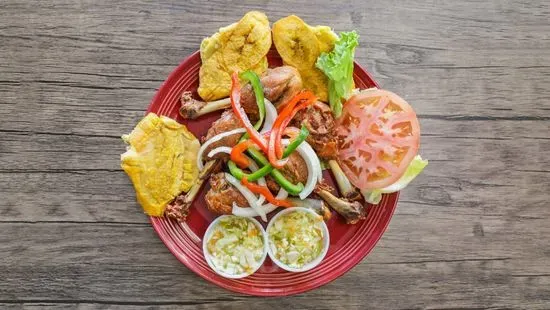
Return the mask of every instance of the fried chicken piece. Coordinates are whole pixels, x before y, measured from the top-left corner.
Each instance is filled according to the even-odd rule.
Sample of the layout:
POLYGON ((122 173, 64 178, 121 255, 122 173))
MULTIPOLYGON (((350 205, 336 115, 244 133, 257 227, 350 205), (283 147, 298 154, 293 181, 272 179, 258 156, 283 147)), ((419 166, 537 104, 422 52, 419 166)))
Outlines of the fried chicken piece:
POLYGON ((286 178, 291 182, 295 184, 300 183, 306 184, 307 179, 308 175, 308 171, 307 166, 304 160, 298 152, 293 152, 289 157, 287 164, 280 170, 286 178))
POLYGON ((266 181, 266 185, 271 192, 278 193, 280 186, 274 179, 274 178, 269 175, 268 175, 265 177, 266 181))
MULTIPOLYGON (((301 156, 296 152, 292 152, 287 163, 283 168, 279 169, 287 179, 294 184, 300 183, 305 184, 307 181, 308 171, 307 166, 305 162, 301 156)), ((269 175, 266 178, 267 187, 274 193, 278 192, 280 188, 279 184, 269 175)))
MULTIPOLYGON (((265 75, 260 78, 263 88, 265 98, 271 102, 276 107, 282 103, 286 102, 290 99, 297 93, 303 89, 303 85, 301 77, 297 70, 293 67, 289 66, 283 66, 270 69, 268 69, 265 75)), ((254 93, 251 84, 246 84, 241 91, 241 103, 249 118, 254 119, 258 119, 258 109, 254 93)))
POLYGON ((320 158, 326 160, 335 159, 337 154, 337 140, 335 132, 335 121, 330 108, 324 103, 319 101, 298 114, 293 119, 291 123, 294 126, 299 128, 303 125, 307 128, 310 133, 306 140, 312 147, 320 158))
MULTIPOLYGON (((210 184, 211 188, 206 195, 206 198, 208 209, 213 212, 219 214, 231 214, 232 207, 232 203, 235 202, 241 207, 247 207, 248 203, 242 194, 230 184, 227 181, 222 173, 218 173, 210 176, 210 184)), ((300 182, 304 184, 307 180, 308 171, 305 163, 299 154, 294 153, 289 156, 289 163, 282 169, 282 173, 286 176, 288 180, 296 184, 300 182)), ((267 186, 274 195, 274 197, 281 187, 268 175, 266 179, 267 186)))
MULTIPOLYGON (((226 180, 223 173, 218 173, 211 176, 210 181, 211 188, 205 196, 207 207, 211 212, 218 214, 232 214, 233 201, 240 207, 244 208, 249 207, 248 202, 242 194, 226 180)), ((299 206, 309 208, 322 216, 325 220, 329 220, 331 217, 331 213, 328 207, 321 201, 310 199, 302 200, 295 198, 291 198, 291 201, 299 206)))
POLYGON ((180 115, 185 119, 195 119, 202 115, 219 110, 222 110, 230 107, 230 99, 226 98, 214 101, 208 102, 203 101, 199 100, 193 98, 193 94, 189 90, 182 93, 180 99, 181 105, 179 111, 180 115))
POLYGON ((218 214, 231 214, 233 202, 237 203, 241 207, 247 207, 248 203, 245 197, 224 178, 224 173, 216 173, 210 177, 210 183, 211 189, 207 193, 205 197, 207 208, 212 212, 218 214))
MULTIPOLYGON (((230 131, 242 127, 239 121, 232 111, 228 109, 228 111, 223 112, 219 119, 212 123, 212 124, 208 131, 206 136, 201 139, 203 143, 208 140, 215 136, 224 132, 230 131)), ((204 151, 203 156, 205 160, 211 160, 207 156, 210 151, 218 147, 223 146, 232 147, 236 145, 243 133, 239 134, 236 134, 223 138, 220 140, 213 143, 204 151)), ((221 159, 225 160, 228 158, 228 154, 223 153, 219 153, 212 158, 217 159, 221 159)))
POLYGON ((358 189, 352 186, 347 177, 340 168, 339 161, 337 157, 338 149, 338 140, 335 133, 335 120, 329 106, 324 103, 318 101, 304 112, 296 115, 292 121, 292 124, 297 127, 302 125, 306 126, 310 133, 306 140, 312 147, 320 158, 327 161, 335 177, 339 189, 344 198, 350 201, 361 201, 363 198, 358 189))
POLYGON ((334 196, 332 187, 331 187, 326 184, 322 183, 318 183, 314 191, 316 195, 317 195, 334 210, 339 214, 345 219, 347 224, 355 224, 360 221, 366 218, 367 214, 367 211, 365 207, 361 202, 357 201, 351 201, 345 198, 334 196))
MULTIPOLYGON (((287 66, 282 66, 266 70, 268 71, 260 78, 263 88, 265 98, 277 106, 293 97, 296 93, 303 89, 303 85, 301 77, 297 70, 293 67, 287 66)), ((230 99, 226 98, 210 102, 206 102, 194 99, 190 92, 183 92, 181 99, 181 104, 180 113, 184 119, 194 119, 211 112, 218 110, 225 109, 230 107, 230 99)), ((241 105, 252 121, 258 119, 258 110, 255 96, 251 85, 247 84, 241 88, 241 105)))

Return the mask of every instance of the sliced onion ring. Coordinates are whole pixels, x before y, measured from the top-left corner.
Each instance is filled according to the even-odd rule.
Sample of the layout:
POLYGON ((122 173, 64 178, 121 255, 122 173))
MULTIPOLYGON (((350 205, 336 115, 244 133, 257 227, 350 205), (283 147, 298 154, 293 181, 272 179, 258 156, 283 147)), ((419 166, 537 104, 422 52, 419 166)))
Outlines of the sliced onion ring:
MULTIPOLYGON (((234 201, 233 204, 232 214, 243 217, 252 217, 259 216, 259 214, 253 208, 247 207, 249 208, 245 208, 238 206, 234 201)), ((266 214, 268 214, 272 212, 278 208, 278 207, 270 203, 266 204, 261 206, 261 207, 266 214)), ((282 200, 287 198, 288 196, 288 192, 287 192, 282 188, 281 187, 275 199, 282 200)))
POLYGON ((211 158, 220 153, 225 153, 230 154, 232 149, 231 147, 223 146, 216 148, 210 151, 207 155, 208 158, 211 158))
POLYGON ((264 98, 266 113, 265 119, 262 130, 259 132, 262 134, 271 130, 274 122, 278 115, 277 111, 273 104, 268 100, 264 98))
POLYGON ((221 134, 216 135, 202 144, 198 151, 197 164, 199 171, 203 169, 204 167, 202 160, 202 156, 207 147, 216 142, 228 136, 234 135, 235 134, 247 132, 245 128, 238 128, 233 130, 221 133, 221 134))
MULTIPOLYGON (((306 163, 308 171, 308 175, 306 183, 303 190, 299 194, 300 199, 304 199, 310 195, 313 191, 317 182, 322 182, 322 169, 317 155, 311 146, 304 140, 297 148, 296 150, 304 160, 306 163)), ((283 139, 282 142, 284 145, 288 145, 291 141, 288 139, 283 139)))
POLYGON ((263 221, 267 221, 266 213, 263 210, 258 202, 258 198, 247 188, 240 183, 240 181, 235 178, 231 175, 227 173, 224 173, 226 180, 232 185, 237 188, 242 195, 244 196, 248 203, 250 207, 254 209, 259 215, 263 221))

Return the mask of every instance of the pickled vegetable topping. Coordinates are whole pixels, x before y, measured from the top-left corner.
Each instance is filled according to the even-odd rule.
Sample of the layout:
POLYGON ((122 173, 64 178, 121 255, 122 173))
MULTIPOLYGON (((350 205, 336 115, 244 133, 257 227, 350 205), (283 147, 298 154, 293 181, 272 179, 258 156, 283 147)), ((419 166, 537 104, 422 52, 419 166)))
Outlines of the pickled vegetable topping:
POLYGON ((321 254, 323 247, 323 231, 320 224, 323 220, 321 216, 302 211, 295 211, 280 216, 270 227, 268 232, 269 236, 269 243, 272 252, 279 261, 292 268, 301 268, 305 265, 313 261, 321 254))
POLYGON ((264 244, 262 235, 260 230, 253 222, 246 218, 234 216, 229 216, 220 220, 214 229, 207 243, 207 250, 213 263, 217 269, 227 274, 236 275, 246 273, 251 274, 261 261, 263 254, 264 244))

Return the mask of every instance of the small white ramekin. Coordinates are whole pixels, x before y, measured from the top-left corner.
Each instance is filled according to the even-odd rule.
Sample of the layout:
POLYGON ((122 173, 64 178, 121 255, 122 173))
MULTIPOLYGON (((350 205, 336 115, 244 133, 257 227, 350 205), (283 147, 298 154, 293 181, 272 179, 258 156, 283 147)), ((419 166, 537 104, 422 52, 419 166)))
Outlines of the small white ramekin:
POLYGON ((264 243, 264 247, 262 256, 260 260, 251 273, 233 274, 229 274, 224 272, 216 267, 212 260, 211 256, 207 249, 207 243, 211 236, 215 228, 221 219, 228 217, 237 217, 233 215, 223 215, 218 217, 213 221, 209 225, 203 237, 203 254, 207 262, 211 269, 221 276, 226 278, 237 279, 246 277, 252 274, 258 270, 263 264, 267 256, 267 236, 266 232, 260 223, 256 219, 252 218, 245 218, 249 220, 261 231, 264 243))
POLYGON ((310 209, 305 208, 301 207, 290 207, 292 208, 287 208, 275 215, 270 221, 268 225, 266 230, 267 234, 268 254, 272 261, 278 266, 283 269, 287 271, 294 272, 302 272, 310 270, 319 265, 324 258, 327 253, 330 243, 329 231, 324 221, 321 221, 320 223, 323 234, 323 247, 319 256, 312 261, 306 264, 300 268, 295 268, 289 266, 277 259, 272 251, 270 238, 269 237, 269 233, 270 229, 275 221, 280 217, 291 212, 305 212, 319 216, 316 212, 310 209))

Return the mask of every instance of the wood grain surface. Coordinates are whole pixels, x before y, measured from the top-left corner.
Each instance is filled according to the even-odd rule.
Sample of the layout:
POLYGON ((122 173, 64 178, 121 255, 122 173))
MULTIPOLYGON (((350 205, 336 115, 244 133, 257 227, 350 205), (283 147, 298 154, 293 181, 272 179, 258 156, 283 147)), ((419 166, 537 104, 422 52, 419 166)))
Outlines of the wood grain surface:
POLYGON ((27 308, 176 309, 184 308, 283 309, 550 309, 550 74, 550 3, 546 1, 356 1, 346 4, 339 1, 155 1, 22 1, 4 0, 0 2, 0 240, 0 308, 13 309, 27 308), (425 172, 403 191, 395 216, 377 247, 363 262, 338 280, 311 292, 285 298, 258 298, 230 293, 203 280, 181 265, 162 244, 136 203, 132 186, 119 165, 119 154, 125 150, 119 136, 130 131, 143 114, 157 88, 178 63, 198 48, 202 38, 233 22, 250 9, 265 10, 272 22, 293 12, 312 24, 332 25, 337 31, 356 29, 361 37, 356 57, 384 87, 402 95, 415 107, 423 129, 421 154, 431 162, 425 172))

